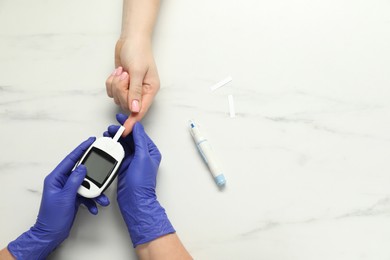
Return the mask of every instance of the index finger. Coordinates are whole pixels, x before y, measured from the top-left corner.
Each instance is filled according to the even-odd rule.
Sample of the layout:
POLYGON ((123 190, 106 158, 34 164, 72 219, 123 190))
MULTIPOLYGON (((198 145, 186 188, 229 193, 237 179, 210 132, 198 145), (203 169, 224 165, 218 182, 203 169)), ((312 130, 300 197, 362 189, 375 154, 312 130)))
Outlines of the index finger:
POLYGON ((150 107, 152 104, 154 97, 154 95, 150 94, 144 94, 142 98, 142 104, 141 111, 137 113, 131 113, 130 115, 124 123, 123 125, 125 128, 125 130, 122 136, 125 137, 131 132, 133 128, 135 123, 141 121, 142 119, 148 111, 150 107))

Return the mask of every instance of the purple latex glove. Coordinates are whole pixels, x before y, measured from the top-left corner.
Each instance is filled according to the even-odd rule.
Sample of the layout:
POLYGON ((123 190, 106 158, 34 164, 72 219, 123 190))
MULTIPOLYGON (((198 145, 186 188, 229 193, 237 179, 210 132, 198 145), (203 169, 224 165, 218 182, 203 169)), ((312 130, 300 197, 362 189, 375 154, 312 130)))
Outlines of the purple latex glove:
MULTIPOLYGON (((157 200, 155 191, 157 171, 161 160, 161 155, 158 149, 151 139, 146 134, 143 127, 140 123, 136 123, 133 128, 132 133, 125 138, 121 138, 120 141, 125 149, 125 159, 122 163, 118 178, 117 200, 124 220, 128 228, 134 247, 141 244, 149 242, 157 238, 170 233, 174 233, 175 231, 166 214, 164 209, 157 200)), ((104 135, 113 137, 120 126, 110 126, 108 130, 104 135)), ((122 125, 126 120, 127 116, 118 113, 117 118, 122 125)))
MULTIPOLYGON (((86 167, 81 165, 72 171, 73 167, 96 138, 91 137, 80 145, 72 152, 45 178, 42 198, 39 213, 35 225, 8 245, 8 250, 18 259, 44 259, 62 242, 68 237, 80 204, 84 204, 92 214, 96 215, 98 210, 95 201, 77 195, 77 191, 81 184, 86 174, 86 167)), ((94 200, 102 206, 109 206, 109 200, 105 195, 101 195, 94 200)))

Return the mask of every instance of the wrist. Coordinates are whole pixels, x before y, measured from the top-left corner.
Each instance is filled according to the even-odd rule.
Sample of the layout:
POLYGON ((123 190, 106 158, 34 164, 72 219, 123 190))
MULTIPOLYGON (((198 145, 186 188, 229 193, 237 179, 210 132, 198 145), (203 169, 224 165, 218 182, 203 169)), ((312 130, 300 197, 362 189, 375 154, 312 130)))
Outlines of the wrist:
POLYGON ((134 247, 149 242, 167 234, 174 233, 175 231, 170 221, 169 220, 164 208, 160 204, 154 197, 153 199, 136 201, 138 202, 133 205, 137 205, 134 207, 127 207, 128 210, 122 210, 122 206, 121 209, 122 215, 127 225, 130 236, 133 243, 134 247))
POLYGON ((134 35, 121 35, 118 40, 116 44, 121 46, 126 44, 127 46, 131 46, 132 48, 141 49, 152 49, 152 42, 151 37, 149 37, 146 35, 136 35, 132 34, 134 35))
POLYGON ((151 43, 152 41, 152 34, 145 31, 140 31, 136 30, 138 31, 122 31, 120 36, 119 39, 120 40, 134 42, 147 43, 151 43))
POLYGON ((58 246, 60 242, 55 240, 51 236, 47 236, 39 234, 33 226, 31 229, 21 234, 18 238, 13 241, 9 243, 8 248, 9 252, 17 259, 44 259, 58 246))

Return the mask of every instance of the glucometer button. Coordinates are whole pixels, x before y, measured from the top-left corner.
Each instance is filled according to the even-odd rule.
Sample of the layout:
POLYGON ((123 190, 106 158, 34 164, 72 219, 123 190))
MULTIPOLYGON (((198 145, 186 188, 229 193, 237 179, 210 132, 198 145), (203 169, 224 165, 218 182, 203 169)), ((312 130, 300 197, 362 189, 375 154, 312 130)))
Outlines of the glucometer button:
POLYGON ((90 183, 87 181, 83 181, 82 183, 82 187, 83 186, 88 189, 90 189, 90 183))

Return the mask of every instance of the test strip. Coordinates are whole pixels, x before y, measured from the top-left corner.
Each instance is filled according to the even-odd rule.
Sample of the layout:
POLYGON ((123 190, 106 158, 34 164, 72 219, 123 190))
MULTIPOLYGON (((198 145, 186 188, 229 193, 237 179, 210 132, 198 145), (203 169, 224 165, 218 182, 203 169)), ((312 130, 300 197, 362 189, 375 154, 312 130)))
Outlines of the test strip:
POLYGON ((125 127, 121 126, 120 127, 113 138, 114 141, 117 142, 121 136, 125 129, 125 127))
POLYGON ((214 91, 219 88, 223 86, 232 81, 232 77, 230 76, 226 78, 211 86, 210 89, 212 91, 214 91))
POLYGON ((233 95, 228 95, 228 99, 229 109, 230 117, 233 118, 235 117, 235 109, 233 95))

